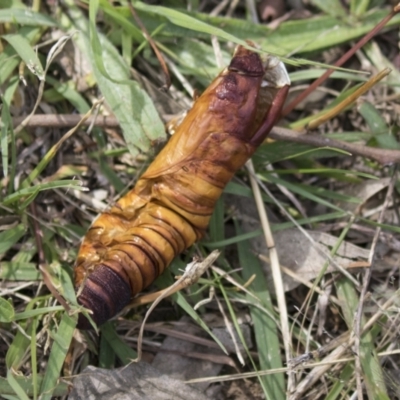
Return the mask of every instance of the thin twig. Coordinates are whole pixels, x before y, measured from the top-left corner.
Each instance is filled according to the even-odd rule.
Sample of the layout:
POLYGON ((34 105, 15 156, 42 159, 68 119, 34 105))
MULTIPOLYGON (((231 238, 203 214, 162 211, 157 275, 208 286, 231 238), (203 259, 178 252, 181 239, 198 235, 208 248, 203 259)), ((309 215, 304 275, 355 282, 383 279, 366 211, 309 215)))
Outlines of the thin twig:
POLYGON ((400 151, 396 150, 384 149, 369 147, 364 145, 353 143, 349 143, 328 138, 318 135, 310 134, 306 134, 306 132, 296 132, 296 131, 280 127, 274 127, 269 135, 272 139, 298 143, 303 144, 307 144, 316 147, 329 148, 342 150, 348 152, 352 155, 367 157, 383 165, 389 165, 400 162, 400 151))
MULTIPOLYGON (((369 158, 383 165, 390 165, 396 163, 400 163, 400 151, 391 149, 375 148, 360 144, 353 143, 349 143, 313 134, 308 134, 304 131, 300 132, 281 127, 274 127, 269 135, 271 139, 309 145, 315 147, 329 148, 343 150, 355 156, 360 156, 369 158)), ((38 114, 32 116, 24 126, 33 128, 38 127, 48 127, 67 128, 76 125, 82 119, 82 115, 76 114, 38 114)), ((116 128, 120 126, 117 120, 114 116, 99 116, 95 117, 91 116, 84 121, 79 125, 84 126, 92 124, 99 127, 106 128, 116 128)), ((25 117, 18 117, 13 119, 13 126, 18 126, 25 117)))
POLYGON ((165 77, 165 82, 163 88, 166 90, 171 86, 171 80, 168 68, 162 55, 150 34, 148 32, 145 26, 137 14, 135 9, 131 1, 128 1, 128 5, 130 9, 132 15, 138 25, 142 31, 144 37, 148 41, 156 56, 159 62, 165 77))
POLYGON ((134 362, 138 362, 141 360, 142 352, 142 348, 143 336, 145 324, 147 320, 154 308, 158 305, 160 301, 174 293, 179 290, 192 285, 197 282, 200 277, 212 264, 218 257, 220 253, 218 250, 214 250, 207 258, 202 261, 195 261, 187 265, 184 274, 172 285, 163 291, 160 295, 154 302, 148 310, 144 318, 138 335, 137 348, 137 358, 131 361, 134 362))
MULTIPOLYGON (((268 370, 240 373, 239 374, 221 375, 214 377, 197 378, 185 381, 185 383, 190 384, 206 382, 211 383, 216 382, 220 382, 235 381, 239 379, 246 379, 276 374, 280 374, 291 371, 291 368, 287 367, 279 368, 268 370)), ((332 369, 332 366, 343 363, 348 363, 353 361, 355 357, 345 357, 347 358, 326 359, 322 361, 310 364, 300 365, 297 369, 301 370, 310 368, 316 368, 324 366, 326 370, 332 369)), ((378 357, 385 357, 389 355, 400 354, 400 349, 399 349, 388 352, 386 351, 378 353, 378 357)), ((293 398, 289 396, 289 400, 293 400, 293 398)))

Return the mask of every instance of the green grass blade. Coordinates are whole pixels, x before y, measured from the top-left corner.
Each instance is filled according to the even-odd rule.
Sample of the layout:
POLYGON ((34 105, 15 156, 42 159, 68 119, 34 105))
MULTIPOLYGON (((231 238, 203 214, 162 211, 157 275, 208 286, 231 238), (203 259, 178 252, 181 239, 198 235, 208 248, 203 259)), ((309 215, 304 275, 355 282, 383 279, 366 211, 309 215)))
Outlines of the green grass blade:
MULTIPOLYGON (((282 368, 282 364, 278 329, 274 320, 257 308, 255 307, 250 309, 260 363, 260 369, 266 370, 282 368)), ((271 299, 262 268, 258 259, 252 252, 248 242, 241 242, 237 244, 240 264, 242 268, 242 277, 246 281, 255 274, 256 278, 252 283, 251 288, 252 292, 261 302, 264 307, 273 315, 274 311, 272 304, 271 299)), ((285 389, 285 381, 284 374, 274 374, 265 376, 260 378, 269 394, 269 398, 278 400, 286 398, 285 389)), ((235 221, 237 235, 242 233, 238 223, 235 221)), ((251 303, 255 300, 248 295, 246 295, 251 303)))
MULTIPOLYGON (((101 368, 110 369, 114 367, 115 365, 116 354, 108 339, 107 340, 106 335, 102 334, 100 340, 99 357, 98 366, 101 368)), ((115 336, 114 334, 113 337, 115 336)))
POLYGON ((196 31, 210 35, 214 35, 227 41, 231 41, 246 47, 250 46, 245 41, 237 38, 237 36, 232 35, 217 27, 204 22, 185 13, 183 13, 174 9, 161 6, 151 6, 135 0, 134 5, 137 10, 143 11, 161 16, 168 19, 173 24, 179 26, 179 27, 196 31))
POLYGON ((8 370, 7 373, 7 379, 9 384, 14 391, 17 395, 19 400, 30 400, 29 398, 24 391, 22 387, 15 378, 15 377, 12 371, 8 370))
POLYGON ((23 312, 17 313, 15 315, 15 319, 14 317, 14 321, 23 320, 41 315, 44 315, 50 313, 64 310, 63 306, 50 306, 48 307, 44 307, 38 308, 31 310, 27 310, 23 312))
MULTIPOLYGON (((33 384, 32 377, 13 376, 14 381, 21 387, 26 395, 30 397, 34 396, 33 384)), ((0 377, 0 396, 8 399, 10 395, 15 393, 7 379, 8 378, 0 377)), ((65 382, 59 382, 53 393, 54 397, 61 396, 67 396, 69 389, 69 385, 65 382)), ((39 375, 37 379, 38 386, 42 381, 43 377, 39 375)), ((19 400, 15 397, 11 398, 19 400)))
POLYGON ((354 372, 354 364, 352 363, 348 363, 344 368, 341 373, 339 378, 334 384, 329 392, 326 397, 325 400, 331 400, 342 399, 343 391, 343 390, 349 381, 352 377, 354 372))
MULTIPOLYGON (((62 180, 60 181, 56 181, 38 184, 34 186, 21 189, 17 191, 12 194, 5 197, 2 202, 3 205, 9 205, 15 203, 24 197, 29 196, 33 196, 37 195, 41 191, 62 188, 77 190, 85 190, 79 184, 80 182, 76 180, 62 180)), ((45 167, 45 165, 39 165, 35 168, 36 172, 37 172, 45 167)), ((45 157, 46 159, 42 164, 46 164, 51 160, 45 157)), ((21 207, 22 210, 25 207, 21 207)), ((33 197, 31 201, 35 198, 33 197)))
POLYGON ((378 111, 371 103, 367 101, 363 101, 359 107, 358 110, 361 115, 365 120, 369 127, 369 128, 373 134, 381 134, 387 132, 388 128, 386 122, 378 111))
POLYGON ((1 232, 0 233, 0 254, 2 254, 9 250, 12 246, 16 244, 26 232, 26 228, 23 224, 19 224, 5 231, 1 232))
POLYGON ((121 338, 116 332, 112 322, 108 322, 101 326, 101 332, 104 336, 115 355, 119 358, 121 362, 125 365, 129 364, 133 360, 137 358, 137 353, 124 342, 121 338))
POLYGON ((37 320, 38 319, 35 319, 32 324, 30 333, 31 337, 31 345, 30 349, 31 355, 32 379, 33 389, 33 396, 34 400, 36 400, 38 395, 39 386, 38 385, 38 381, 37 358, 37 349, 36 330, 38 325, 37 320))
POLYGON ((323 205, 335 211, 344 212, 344 210, 325 200, 320 197, 315 195, 300 187, 296 184, 290 183, 280 178, 267 174, 263 173, 259 174, 260 178, 264 181, 270 181, 276 184, 282 185, 291 191, 300 195, 319 204, 323 205))
POLYGON ((5 323, 10 322, 14 320, 15 314, 13 306, 5 299, 1 297, 0 298, 0 321, 1 323, 5 323))
POLYGON ((54 391, 57 386, 63 364, 70 346, 76 324, 76 315, 71 317, 66 313, 64 313, 61 320, 57 331, 52 333, 54 341, 51 350, 46 371, 40 386, 40 396, 41 400, 51 400, 54 391))
POLYGON ((20 367, 26 353, 29 348, 30 344, 30 340, 28 336, 24 331, 24 328, 27 328, 29 332, 31 323, 29 323, 25 326, 21 325, 10 346, 7 352, 6 357, 6 365, 8 370, 13 370, 17 371, 20 367))
MULTIPOLYGON (((7 88, 4 96, 0 94, 0 99, 2 103, 1 116, 0 147, 2 155, 2 161, 3 173, 4 177, 8 177, 8 158, 9 156, 8 139, 9 133, 10 135, 13 149, 15 145, 14 140, 14 136, 12 122, 9 107, 12 97, 18 85, 18 80, 15 76, 10 82, 7 88)), ((15 163, 14 152, 12 152, 12 158, 11 163, 13 171, 15 168, 15 163)))
MULTIPOLYGON (((368 395, 369 399, 389 400, 389 398, 385 385, 384 375, 379 360, 377 356, 377 352, 374 346, 374 341, 371 332, 367 332, 360 338, 360 358, 362 370, 362 374, 368 395)), ((341 309, 345 320, 349 329, 352 331, 354 330, 354 316, 356 315, 359 299, 357 292, 351 282, 345 278, 336 281, 337 295, 342 305, 341 309)), ((361 329, 365 322, 364 318, 362 316, 361 329)))
MULTIPOLYGON (((50 76, 46 76, 46 82, 53 86, 55 91, 59 93, 62 97, 67 100, 77 109, 79 113, 84 114, 90 110, 90 106, 82 95, 76 90, 72 84, 74 82, 61 83, 57 80, 50 76)), ((46 101, 46 90, 43 97, 46 101)))

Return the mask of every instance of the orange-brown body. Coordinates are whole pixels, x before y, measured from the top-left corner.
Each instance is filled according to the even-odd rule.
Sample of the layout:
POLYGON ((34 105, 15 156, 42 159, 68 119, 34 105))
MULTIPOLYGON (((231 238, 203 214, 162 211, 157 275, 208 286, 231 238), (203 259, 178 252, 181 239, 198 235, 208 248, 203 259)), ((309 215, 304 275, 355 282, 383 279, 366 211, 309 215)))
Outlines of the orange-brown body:
MULTIPOLYGON (((228 68, 223 71, 197 100, 170 140, 132 189, 109 210, 100 215, 92 224, 82 243, 75 267, 75 283, 78 290, 83 285, 78 298, 79 303, 93 311, 93 319, 98 324, 105 322, 127 305, 132 297, 149 285, 164 271, 174 257, 203 237, 215 205, 225 186, 236 172, 251 156, 270 130, 279 116, 289 85, 281 66, 277 74, 270 74, 270 86, 264 86, 265 73, 277 67, 265 66, 259 54, 239 46, 228 68)), ((79 325, 84 328, 89 326, 85 318, 81 318, 79 325)))

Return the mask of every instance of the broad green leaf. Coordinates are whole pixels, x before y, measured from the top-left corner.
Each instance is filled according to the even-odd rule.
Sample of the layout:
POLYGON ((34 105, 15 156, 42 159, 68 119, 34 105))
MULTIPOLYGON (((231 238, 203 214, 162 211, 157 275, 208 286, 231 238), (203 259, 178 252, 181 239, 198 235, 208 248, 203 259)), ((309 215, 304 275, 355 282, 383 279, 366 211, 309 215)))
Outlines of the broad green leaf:
POLYGON ((397 139, 392 133, 386 123, 386 122, 378 111, 370 102, 364 101, 359 108, 359 111, 365 120, 370 130, 373 135, 372 144, 385 149, 400 149, 400 144, 397 139))
POLYGON ((17 23, 21 25, 26 25, 42 27, 49 27, 56 26, 56 22, 51 18, 45 15, 38 13, 32 11, 27 8, 26 9, 20 8, 16 8, 12 7, 7 9, 0 9, 0 23, 17 23))
POLYGON ((31 46, 29 41, 23 36, 19 34, 8 34, 1 37, 8 42, 12 46, 16 52, 24 62, 30 71, 40 79, 38 80, 44 80, 44 71, 40 61, 36 53, 31 46))
MULTIPOLYGON (((282 55, 304 54, 313 51, 318 51, 338 45, 360 37, 368 32, 389 13, 389 9, 376 9, 368 11, 359 21, 351 19, 345 23, 340 19, 330 16, 319 16, 297 20, 291 20, 281 23, 278 28, 273 30, 262 24, 249 24, 248 21, 231 18, 215 17, 200 13, 187 13, 190 15, 213 26, 223 26, 224 32, 234 35, 238 38, 244 40, 248 39, 256 41, 266 51, 282 55)), ((397 15, 387 23, 386 28, 399 26, 400 15, 397 15)), ((156 22, 148 14, 146 20, 152 28, 156 22)), ((182 31, 175 30, 172 35, 177 36, 185 35, 182 31)), ((168 33, 168 25, 162 32, 168 33)), ((160 23, 160 17, 157 22, 160 23)))
MULTIPOLYGON (((59 273, 60 271, 59 281, 61 286, 59 292, 60 290, 60 293, 69 303, 73 304, 77 304, 76 295, 74 284, 71 278, 71 276, 68 272, 66 268, 59 264, 59 273)), ((53 264, 59 262, 53 262, 53 264)))
POLYGON ((361 49, 365 54, 373 66, 379 71, 388 68, 391 70, 390 74, 385 78, 384 83, 392 89, 392 91, 399 95, 400 91, 400 72, 396 65, 392 61, 387 58, 382 50, 383 50, 375 40, 371 40, 361 49))
MULTIPOLYGON (((327 70, 320 68, 310 68, 310 69, 295 71, 290 73, 289 75, 292 83, 305 80, 316 79, 323 75, 327 70)), ((342 79, 347 82, 349 81, 358 82, 365 82, 368 80, 368 76, 359 74, 341 71, 335 71, 330 75, 329 79, 342 79)))
MULTIPOLYGON (((347 42, 360 37, 368 32, 389 13, 389 9, 374 9, 365 14, 357 21, 351 15, 344 24, 343 19, 325 15, 297 20, 291 20, 282 22, 277 29, 272 29, 265 25, 259 24, 251 24, 243 19, 209 16, 211 15, 195 12, 182 12, 176 20, 172 14, 170 17, 162 15, 165 7, 161 9, 141 3, 135 2, 136 8, 142 21, 150 32, 162 24, 166 24, 161 33, 164 37, 183 38, 202 38, 209 41, 210 32, 225 40, 229 40, 240 45, 245 40, 252 40, 260 44, 263 50, 284 56, 288 54, 302 54, 321 50, 347 42), (190 22, 195 19, 193 30, 190 22), (206 27, 199 23, 205 23, 206 27)), ((386 28, 395 27, 400 23, 400 15, 397 15, 387 23, 386 28)), ((316 64, 311 61, 307 64, 316 64)))
POLYGON ((222 66, 217 65, 214 51, 211 45, 198 40, 193 39, 191 40, 183 40, 176 44, 172 43, 167 46, 162 46, 163 51, 168 54, 169 57, 174 59, 177 64, 178 62, 180 71, 185 75, 191 75, 205 87, 209 85, 213 77, 217 76, 220 72, 223 66, 228 65, 232 57, 232 53, 221 49, 222 62, 222 66))
POLYGON ((146 40, 145 39, 142 33, 129 19, 131 16, 130 10, 126 7, 117 7, 111 4, 105 0, 100 0, 101 9, 112 18, 117 24, 117 25, 122 27, 123 29, 131 38, 133 40, 140 43, 146 40))
POLYGON ((372 134, 367 132, 359 132, 353 131, 355 132, 347 132, 331 133, 323 135, 323 136, 331 139, 344 141, 349 143, 361 141, 367 141, 372 138, 372 134))
POLYGON ((326 395, 325 400, 333 400, 340 399, 343 390, 346 386, 346 385, 352 378, 354 371, 354 367, 353 363, 348 363, 341 372, 339 377, 333 385, 328 394, 326 395))
POLYGON ((311 0, 311 3, 325 13, 334 17, 343 17, 347 16, 348 12, 347 11, 344 7, 340 0, 332 0, 328 1, 320 0, 311 0))
POLYGON ((72 25, 70 31, 78 29, 81 34, 73 36, 75 41, 84 54, 88 54, 93 70, 94 75, 101 91, 120 124, 130 152, 135 155, 140 151, 145 151, 149 150, 153 141, 165 138, 164 127, 152 102, 145 91, 141 89, 137 82, 130 80, 129 69, 115 47, 110 43, 104 35, 98 34, 94 28, 90 29, 89 23, 78 8, 74 6, 73 2, 68 0, 72 25), (89 39, 92 34, 92 41, 89 39))
POLYGON ((370 0, 351 0, 350 3, 350 10, 351 14, 357 17, 359 17, 363 15, 368 9, 370 4, 370 0))
MULTIPOLYGON (((18 65, 20 61, 19 57, 16 56, 17 54, 15 50, 11 45, 7 45, 0 54, 0 84, 3 84, 9 77, 18 65)), ((32 44, 37 40, 38 34, 40 31, 39 29, 30 27, 23 27, 19 29, 20 35, 26 38, 32 44)))
MULTIPOLYGON (((85 99, 74 87, 74 82, 61 83, 57 80, 50 76, 46 76, 46 81, 53 86, 55 90, 62 96, 62 98, 67 100, 82 114, 84 114, 90 110, 90 107, 85 99)), ((46 98, 47 92, 44 92, 44 98, 46 98)))

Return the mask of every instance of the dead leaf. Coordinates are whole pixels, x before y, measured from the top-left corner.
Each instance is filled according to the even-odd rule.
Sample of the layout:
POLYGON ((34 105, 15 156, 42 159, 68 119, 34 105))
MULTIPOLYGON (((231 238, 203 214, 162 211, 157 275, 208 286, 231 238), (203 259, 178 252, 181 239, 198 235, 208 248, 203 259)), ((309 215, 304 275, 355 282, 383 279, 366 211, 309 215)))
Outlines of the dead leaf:
POLYGON ((169 400, 173 399, 180 400, 207 400, 207 397, 198 390, 184 383, 172 378, 146 363, 143 362, 139 363, 133 363, 128 366, 112 370, 107 370, 90 366, 84 369, 82 373, 76 377, 73 383, 74 387, 68 398, 71 400, 169 400))
MULTIPOLYGON (((297 227, 272 233, 278 253, 280 265, 285 267, 301 277, 303 281, 310 281, 316 278, 320 272, 328 258, 323 254, 330 253, 331 249, 336 245, 338 238, 332 235, 326 233, 307 230, 308 235, 313 239, 314 246, 310 241, 297 227)), ((237 207, 240 211, 242 225, 245 232, 249 232, 260 229, 257 212, 253 201, 246 198, 231 197, 237 207)), ((333 259, 337 263, 344 268, 346 268, 356 261, 368 259, 369 251, 360 247, 347 242, 343 242, 333 259)), ((259 236, 250 241, 255 253, 268 256, 265 240, 263 236, 259 236)), ((289 291, 299 286, 301 282, 283 273, 284 290, 289 291)), ((274 291, 268 263, 262 262, 268 280, 269 290, 274 291)), ((333 266, 329 265, 327 272, 332 272, 336 270, 333 266)), ((269 215, 270 220, 274 221, 274 218, 269 215)))
POLYGON ((366 202, 378 193, 388 187, 391 177, 375 180, 366 180, 359 184, 351 185, 347 185, 345 189, 340 193, 350 196, 356 197, 361 200, 359 204, 355 203, 343 202, 338 205, 345 210, 350 211, 355 213, 366 204, 366 202))
MULTIPOLYGON (((160 350, 154 358, 152 364, 162 373, 170 375, 171 377, 182 381, 210 376, 217 376, 221 370, 223 365, 212 361, 212 355, 226 357, 222 350, 211 348, 208 349, 200 344, 172 337, 167 337, 164 341, 160 350), (210 359, 200 359, 194 356, 197 354, 210 354, 210 359)), ((183 329, 186 334, 192 334, 194 337, 199 335, 203 332, 198 327, 190 323, 188 317, 183 317, 180 322, 186 323, 183 329)), ((205 391, 210 384, 205 382, 196 384, 196 388, 205 391)))
MULTIPOLYGON (((314 245, 312 245, 306 236, 302 232, 295 228, 274 232, 275 244, 278 252, 279 260, 281 265, 286 267, 300 276, 303 280, 310 281, 317 277, 327 260, 323 253, 329 253, 331 249, 337 242, 338 238, 326 233, 307 231, 314 241, 314 245)), ((369 254, 368 250, 359 247, 347 242, 343 242, 339 248, 335 257, 333 257, 336 262, 343 267, 346 268, 354 261, 361 259, 367 259, 369 254)), ((291 290, 298 286, 300 283, 287 275, 283 275, 285 292, 291 290)), ((332 272, 336 270, 333 266, 329 265, 326 272, 332 272)))

